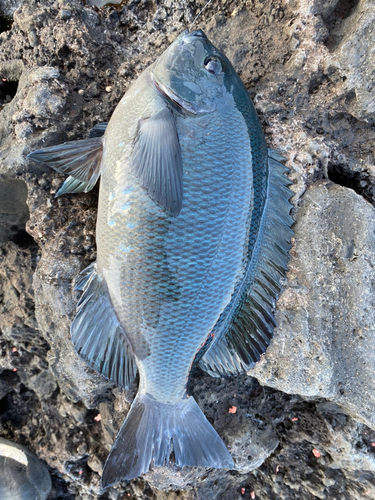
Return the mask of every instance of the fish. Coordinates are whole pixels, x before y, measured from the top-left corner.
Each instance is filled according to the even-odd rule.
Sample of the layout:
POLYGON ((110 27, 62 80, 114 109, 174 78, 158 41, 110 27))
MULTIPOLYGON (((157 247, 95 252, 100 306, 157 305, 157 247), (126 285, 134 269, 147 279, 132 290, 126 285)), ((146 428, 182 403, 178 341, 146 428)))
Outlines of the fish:
POLYGON ((263 355, 271 341, 275 325, 275 304, 287 272, 293 220, 290 214, 292 194, 282 156, 267 147, 258 117, 247 90, 227 57, 211 43, 203 30, 192 31, 185 30, 130 86, 108 122, 95 125, 87 139, 69 142, 35 151, 28 155, 29 159, 45 163, 57 171, 69 175, 56 195, 90 191, 100 177, 100 184, 96 232, 97 260, 81 272, 74 288, 82 292, 70 331, 75 350, 92 368, 120 386, 129 387, 139 372, 139 389, 106 461, 101 479, 103 488, 147 473, 152 467, 169 466, 173 449, 175 465, 231 469, 235 466, 229 451, 192 396, 186 392, 192 368, 197 365, 213 377, 227 377, 249 370, 263 355))

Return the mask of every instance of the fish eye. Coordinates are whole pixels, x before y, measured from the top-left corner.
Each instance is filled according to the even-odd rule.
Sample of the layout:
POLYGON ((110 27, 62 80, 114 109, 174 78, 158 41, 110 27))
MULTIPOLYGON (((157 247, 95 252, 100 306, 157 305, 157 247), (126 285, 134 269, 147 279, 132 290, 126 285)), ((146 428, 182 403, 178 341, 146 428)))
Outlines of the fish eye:
POLYGON ((222 73, 224 68, 222 63, 220 59, 216 56, 208 56, 204 61, 204 66, 207 71, 212 74, 216 75, 222 73))

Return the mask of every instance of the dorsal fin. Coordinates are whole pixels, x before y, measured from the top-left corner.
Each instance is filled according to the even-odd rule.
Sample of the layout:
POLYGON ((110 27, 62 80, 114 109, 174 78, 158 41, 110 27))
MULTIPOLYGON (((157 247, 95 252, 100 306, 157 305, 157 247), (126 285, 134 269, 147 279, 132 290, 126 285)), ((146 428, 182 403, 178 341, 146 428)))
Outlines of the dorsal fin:
POLYGON ((285 276, 289 257, 290 241, 293 234, 291 227, 293 220, 289 213, 292 207, 289 201, 293 193, 287 188, 291 183, 284 174, 287 169, 278 161, 281 157, 270 150, 268 159, 269 167, 269 176, 266 202, 257 237, 246 272, 247 276, 243 280, 244 286, 240 286, 231 302, 222 315, 213 331, 214 336, 207 350, 199 362, 201 368, 213 376, 226 376, 239 373, 252 367, 266 350, 271 340, 275 326, 274 315, 274 308, 277 297, 281 290, 281 281, 285 276))
POLYGON ((89 138, 100 137, 102 137, 104 134, 108 125, 108 122, 102 122, 97 124, 90 130, 89 134, 89 138))

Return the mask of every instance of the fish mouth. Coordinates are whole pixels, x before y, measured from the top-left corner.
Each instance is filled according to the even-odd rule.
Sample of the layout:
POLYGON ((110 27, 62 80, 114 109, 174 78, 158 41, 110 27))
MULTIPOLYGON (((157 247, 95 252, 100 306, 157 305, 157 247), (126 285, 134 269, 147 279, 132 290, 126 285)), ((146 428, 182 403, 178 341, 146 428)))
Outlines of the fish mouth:
POLYGON ((197 115, 198 111, 197 107, 193 104, 188 102, 176 94, 168 87, 164 85, 159 81, 157 79, 154 74, 151 74, 151 78, 154 85, 157 91, 165 98, 172 102, 178 109, 193 115, 197 115))

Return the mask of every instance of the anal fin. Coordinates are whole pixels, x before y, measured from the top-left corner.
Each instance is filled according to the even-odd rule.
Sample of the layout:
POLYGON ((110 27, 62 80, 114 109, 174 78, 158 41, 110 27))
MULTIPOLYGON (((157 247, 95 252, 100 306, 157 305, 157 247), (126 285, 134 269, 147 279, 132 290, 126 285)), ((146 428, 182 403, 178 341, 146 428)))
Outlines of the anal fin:
POLYGON ((55 197, 58 197, 64 194, 74 194, 84 192, 88 192, 94 187, 96 183, 96 179, 92 182, 88 182, 80 181, 71 176, 69 176, 64 182, 56 193, 55 197))
POLYGON ((134 380, 137 370, 133 352, 123 329, 113 308, 105 281, 98 273, 94 263, 83 270, 74 288, 83 292, 77 306, 77 314, 71 325, 72 342, 77 352, 89 365, 93 369, 119 385, 128 388, 134 380))

